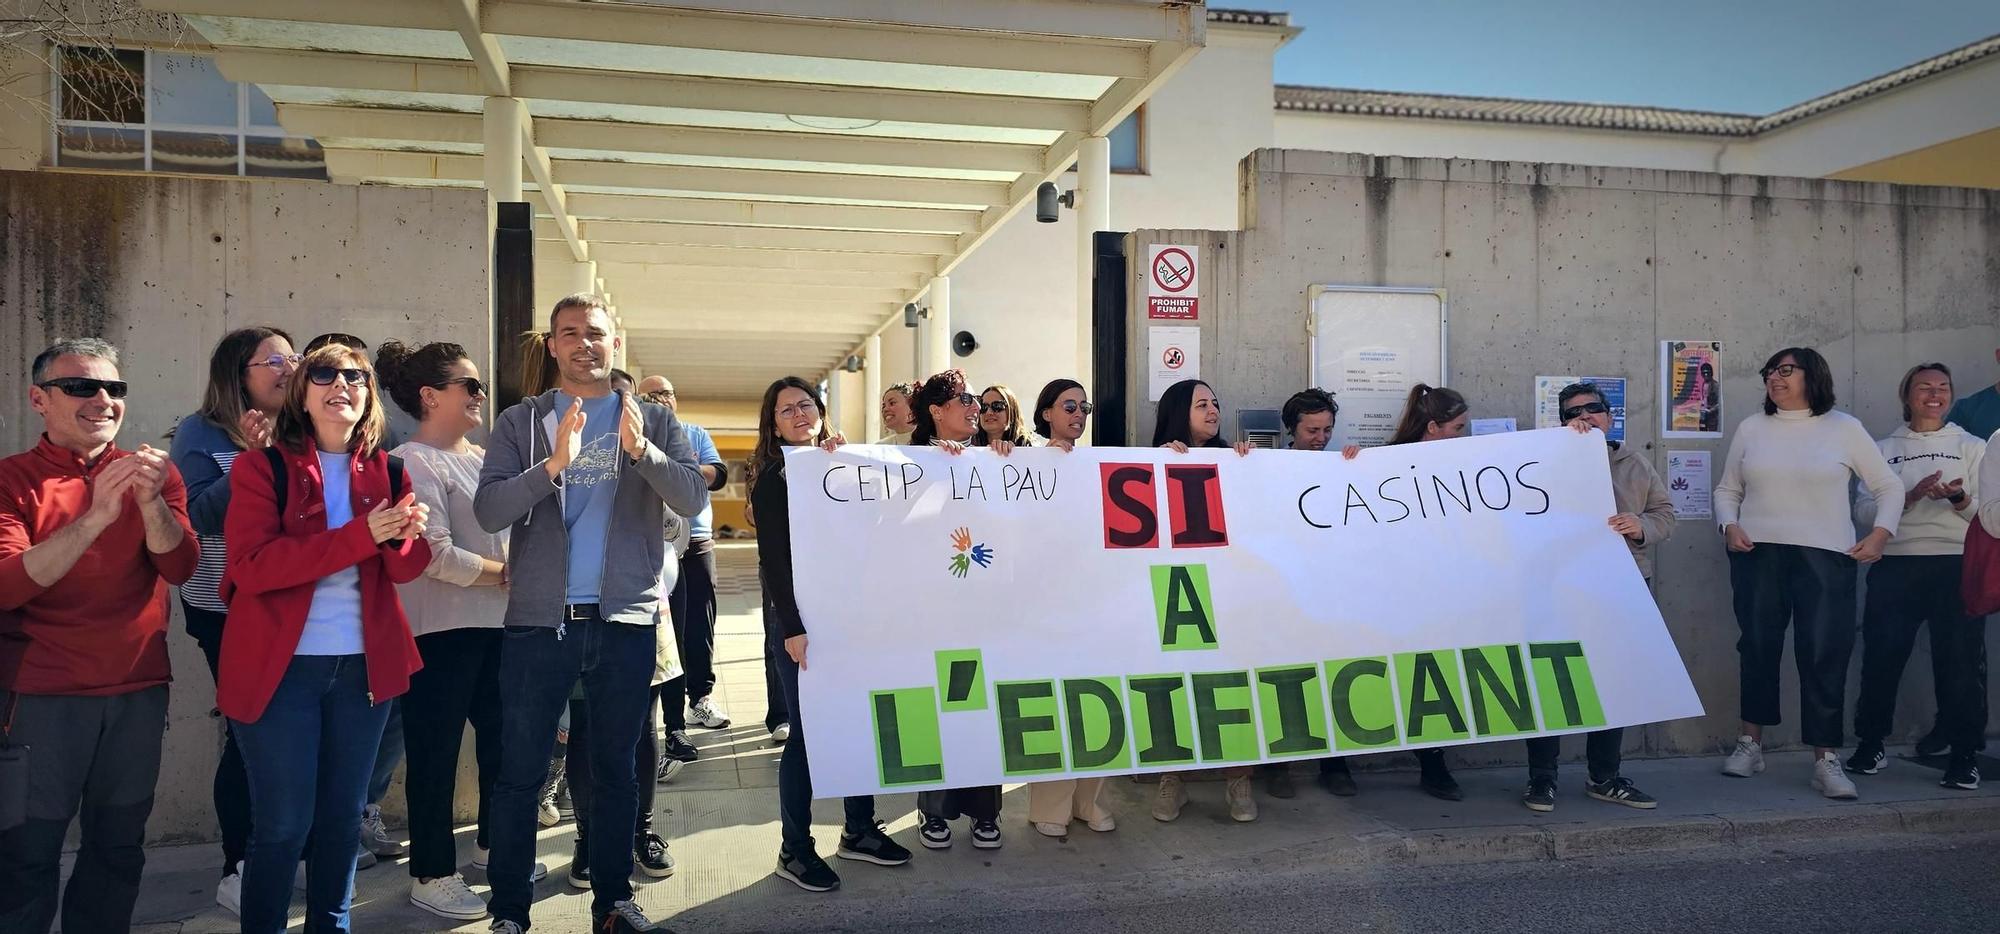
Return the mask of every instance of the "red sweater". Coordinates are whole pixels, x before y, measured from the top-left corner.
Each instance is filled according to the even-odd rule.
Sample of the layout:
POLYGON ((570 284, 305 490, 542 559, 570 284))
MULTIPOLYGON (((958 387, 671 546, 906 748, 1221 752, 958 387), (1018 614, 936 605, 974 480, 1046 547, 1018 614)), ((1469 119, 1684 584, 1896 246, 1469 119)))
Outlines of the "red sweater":
POLYGON ((180 545, 163 555, 148 552, 143 514, 129 498, 120 515, 53 586, 43 587, 27 575, 23 554, 84 515, 90 507, 93 478, 110 463, 131 453, 112 446, 92 465, 43 437, 34 449, 0 460, 0 690, 39 695, 103 696, 130 693, 171 681, 166 639, 169 615, 168 584, 180 584, 193 575, 199 548, 187 516, 185 488, 177 471, 169 465, 160 491, 184 533, 180 545))
MULTIPOLYGON (((229 547, 220 596, 229 606, 229 623, 224 628, 217 677, 217 706, 224 715, 244 723, 258 721, 294 656, 319 579, 352 565, 358 569, 362 602, 362 637, 372 703, 383 703, 408 691, 409 676, 422 665, 394 584, 411 582, 423 573, 431 558, 430 546, 420 538, 376 544, 364 515, 391 494, 386 451, 351 459, 350 496, 355 519, 337 529, 329 530, 318 456, 312 451, 299 452, 282 447, 289 482, 284 515, 278 515, 270 461, 260 450, 237 456, 230 472, 231 496, 223 528, 229 547)), ((411 489, 406 474, 399 488, 411 489)))

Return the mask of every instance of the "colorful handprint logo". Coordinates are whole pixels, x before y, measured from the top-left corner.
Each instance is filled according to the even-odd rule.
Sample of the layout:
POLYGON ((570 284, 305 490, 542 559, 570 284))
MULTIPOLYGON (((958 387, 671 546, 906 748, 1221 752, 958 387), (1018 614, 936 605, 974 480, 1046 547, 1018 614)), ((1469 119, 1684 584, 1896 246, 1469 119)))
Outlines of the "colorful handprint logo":
POLYGON ((972 565, 976 564, 982 568, 990 567, 995 555, 993 550, 984 543, 975 544, 969 529, 961 526, 952 533, 951 538, 954 552, 949 562, 949 570, 952 575, 962 579, 967 577, 972 565))

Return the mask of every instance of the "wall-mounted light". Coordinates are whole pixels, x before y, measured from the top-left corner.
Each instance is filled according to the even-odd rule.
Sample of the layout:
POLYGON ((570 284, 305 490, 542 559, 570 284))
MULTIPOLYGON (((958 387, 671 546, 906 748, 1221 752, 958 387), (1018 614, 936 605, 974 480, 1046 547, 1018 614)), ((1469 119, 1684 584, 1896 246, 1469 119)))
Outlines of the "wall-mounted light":
POLYGON ((1060 207, 1075 208, 1075 190, 1062 191, 1052 182, 1043 182, 1037 187, 1036 216, 1037 222, 1052 223, 1057 222, 1060 207))
POLYGON ((929 309, 920 307, 914 303, 907 303, 904 308, 904 327, 909 328, 917 328, 920 319, 925 319, 929 317, 929 309))

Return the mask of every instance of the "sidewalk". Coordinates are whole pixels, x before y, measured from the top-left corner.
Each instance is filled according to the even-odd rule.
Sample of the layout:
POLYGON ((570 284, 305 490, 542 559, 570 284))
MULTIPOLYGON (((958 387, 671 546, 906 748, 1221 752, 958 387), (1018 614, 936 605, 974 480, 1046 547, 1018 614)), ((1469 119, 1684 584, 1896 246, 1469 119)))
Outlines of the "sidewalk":
MULTIPOLYGON (((2000 784, 1969 793, 1937 787, 1938 769, 1898 756, 1877 776, 1857 776, 1860 802, 1831 802, 1810 790, 1808 753, 1772 753, 1766 773, 1748 781, 1719 775, 1719 757, 1629 761, 1625 774, 1662 801, 1658 810, 1642 811, 1595 801, 1582 794, 1582 765, 1566 765, 1556 812, 1529 812, 1517 801, 1525 776, 1521 768, 1457 770, 1468 800, 1448 804, 1418 792, 1414 772, 1357 772, 1361 795, 1335 799, 1313 785, 1310 765, 1298 768, 1299 797, 1281 802, 1259 792, 1260 819, 1248 825, 1229 820, 1219 781, 1190 784, 1191 802, 1178 823, 1161 825, 1148 816, 1152 786, 1114 777, 1105 789, 1120 828, 1101 835, 1074 824, 1067 839, 1043 838, 1026 823, 1026 788, 1008 785, 1003 812, 1004 849, 980 852, 969 847, 962 821, 954 849, 930 852, 917 845, 913 795, 883 796, 877 806, 897 840, 918 853, 911 866, 889 869, 832 859, 841 807, 831 800, 817 805, 819 849, 844 879, 839 893, 809 894, 771 875, 778 845, 776 781, 777 751, 762 728, 761 625, 755 610, 754 550, 730 543, 718 551, 723 588, 718 658, 724 703, 737 726, 693 733, 704 757, 660 789, 656 828, 669 842, 679 868, 672 878, 637 886, 637 899, 652 916, 683 932, 864 929, 885 910, 928 912, 940 920, 1001 897, 1087 888, 1093 898, 1148 897, 1230 872, 1321 869, 1365 871, 1472 862, 1572 859, 1712 847, 1750 847, 1773 841, 1841 835, 1988 831, 2000 829, 2000 784)), ((153 849, 135 923, 144 932, 236 931, 235 918, 213 905, 218 849, 207 844, 153 849)), ((456 927, 409 905, 407 864, 396 859, 357 874, 353 928, 365 932, 485 931, 485 921, 456 927)), ((574 829, 568 823, 541 833, 541 857, 552 873, 537 889, 536 930, 581 931, 588 927, 589 897, 565 881, 574 829)), ((461 856, 470 863, 470 828, 459 833, 461 856)), ((466 878, 484 895, 485 878, 467 866, 466 878)), ((2000 764, 1987 759, 1988 773, 2000 782, 2000 764)))

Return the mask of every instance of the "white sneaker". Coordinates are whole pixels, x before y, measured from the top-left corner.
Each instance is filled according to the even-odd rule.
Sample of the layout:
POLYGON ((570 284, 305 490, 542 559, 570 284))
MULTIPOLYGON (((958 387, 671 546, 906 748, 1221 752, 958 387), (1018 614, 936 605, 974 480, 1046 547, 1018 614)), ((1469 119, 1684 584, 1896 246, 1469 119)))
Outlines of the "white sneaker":
POLYGON ((656 782, 662 784, 670 782, 678 772, 687 766, 684 761, 668 756, 662 756, 658 761, 655 778, 656 782))
POLYGON ((1177 819, 1188 800, 1182 779, 1172 774, 1162 774, 1160 778, 1152 809, 1152 815, 1156 821, 1169 822, 1177 819))
POLYGON ((412 880, 409 899, 412 904, 441 917, 456 920, 478 920, 487 916, 486 903, 469 889, 461 875, 455 874, 426 881, 412 880))
POLYGON ((791 736, 791 725, 788 723, 781 723, 771 731, 770 735, 772 743, 781 745, 787 743, 791 736))
POLYGON ((1764 770, 1765 765, 1761 743, 1746 734, 1738 738, 1735 748, 1726 758, 1721 770, 1723 774, 1738 777, 1749 777, 1764 770))
POLYGON ((217 904, 234 915, 240 915, 242 864, 240 860, 232 867, 232 871, 221 879, 217 886, 216 895, 217 904))
POLYGON ((1088 821, 1086 825, 1093 831, 1102 833, 1114 831, 1117 825, 1113 816, 1108 814, 1100 818, 1088 821))
POLYGON ((378 857, 400 857, 406 853, 404 845, 389 834, 382 821, 380 807, 376 805, 369 805, 364 808, 361 825, 361 847, 378 857))
MULTIPOLYGON (((474 869, 484 872, 488 870, 490 855, 490 849, 476 846, 474 857, 471 864, 474 869)), ((539 882, 547 876, 548 871, 545 864, 539 861, 532 865, 530 883, 539 882)))
POLYGON ((1829 752, 1816 758, 1811 786, 1829 799, 1853 800, 1858 798, 1858 792, 1852 780, 1848 778, 1836 754, 1829 752))
POLYGON ((712 697, 705 697, 691 703, 688 718, 689 722, 711 729, 721 729, 731 725, 731 721, 727 714, 716 705, 712 697))
POLYGON ((1066 837, 1068 832, 1066 824, 1050 822, 1032 822, 1035 830, 1043 836, 1058 838, 1066 837))
POLYGON ((1226 798, 1232 819, 1238 822, 1251 822, 1256 820, 1258 813, 1250 776, 1228 779, 1226 786, 1226 798))

